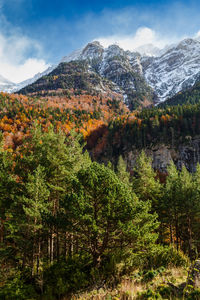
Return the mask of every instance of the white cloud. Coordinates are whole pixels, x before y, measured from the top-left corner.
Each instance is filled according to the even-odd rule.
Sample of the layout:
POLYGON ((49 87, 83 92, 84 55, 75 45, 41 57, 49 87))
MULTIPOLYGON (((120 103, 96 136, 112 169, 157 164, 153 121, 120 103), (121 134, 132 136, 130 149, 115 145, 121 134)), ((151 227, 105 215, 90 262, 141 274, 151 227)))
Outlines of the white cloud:
POLYGON ((194 38, 200 38, 200 30, 195 34, 194 38))
POLYGON ((14 33, 12 35, 8 36, 0 32, 0 74, 11 81, 18 83, 34 76, 37 72, 42 72, 50 66, 44 60, 40 58, 41 56, 41 48, 39 43, 27 37, 14 33))
POLYGON ((169 39, 161 36, 155 31, 150 28, 146 27, 141 27, 132 35, 114 35, 107 37, 102 37, 95 39, 97 40, 105 47, 107 47, 112 44, 117 44, 125 50, 132 50, 132 51, 142 46, 147 44, 151 44, 161 49, 165 47, 165 46, 176 42, 180 40, 182 38, 170 37, 169 39))

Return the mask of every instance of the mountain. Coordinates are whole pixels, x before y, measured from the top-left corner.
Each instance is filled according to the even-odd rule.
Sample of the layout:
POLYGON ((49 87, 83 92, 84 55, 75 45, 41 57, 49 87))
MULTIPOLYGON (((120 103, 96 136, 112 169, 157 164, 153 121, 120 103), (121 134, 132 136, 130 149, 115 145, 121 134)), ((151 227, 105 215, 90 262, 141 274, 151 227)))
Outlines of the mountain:
POLYGON ((135 49, 135 51, 140 53, 143 56, 152 56, 156 57, 161 55, 162 50, 157 47, 156 47, 152 44, 146 44, 141 46, 140 46, 135 49))
MULTIPOLYGON (((62 58, 60 64, 49 67, 45 72, 36 74, 33 78, 29 79, 18 84, 14 84, 3 78, 1 79, 0 90, 10 92, 37 93, 38 89, 42 91, 62 89, 77 88, 85 87, 76 83, 74 85, 67 81, 70 77, 58 72, 64 69, 59 65, 68 64, 70 67, 72 62, 84 62, 85 66, 80 72, 77 63, 77 69, 72 67, 75 76, 82 74, 81 78, 86 82, 88 78, 95 77, 98 82, 88 82, 91 90, 106 93, 111 92, 118 93, 131 110, 139 106, 147 106, 165 101, 178 93, 186 90, 194 86, 200 79, 200 40, 190 38, 182 41, 176 44, 170 45, 163 49, 159 49, 150 44, 139 47, 133 52, 129 51, 125 51, 117 45, 111 45, 106 49, 97 41, 90 43, 82 49, 75 51, 69 55, 62 58), (56 75, 58 77, 55 82, 51 85, 52 77, 56 75), (44 84, 46 79, 49 84, 44 84), (45 81, 42 77, 45 76, 45 81), (62 85, 59 84, 62 80, 62 85)), ((68 75, 72 72, 66 67, 68 75)))
POLYGON ((47 68, 49 69, 47 69, 43 72, 42 73, 38 73, 32 78, 26 80, 16 85, 17 86, 13 88, 12 92, 16 92, 21 89, 28 85, 32 84, 33 83, 43 76, 44 76, 50 73, 55 67, 54 65, 51 66, 47 68))
MULTIPOLYGON (((149 100, 152 101, 152 99, 157 103, 162 102, 180 92, 192 87, 197 82, 200 80, 200 40, 188 38, 176 44, 167 46, 163 49, 159 49, 150 44, 149 44, 136 48, 136 52, 124 51, 116 45, 112 45, 105 49, 97 42, 89 43, 82 51, 80 50, 75 52, 71 55, 63 59, 63 62, 68 62, 71 60, 98 60, 98 66, 97 70, 100 70, 100 75, 112 80, 119 86, 123 88, 125 85, 124 95, 128 94, 128 99, 131 89, 135 89, 136 92, 140 92, 136 86, 137 78, 134 83, 133 77, 137 75, 144 80, 146 86, 150 86, 154 93, 149 100), (130 72, 136 73, 131 79, 128 75, 123 81, 121 73, 129 73, 130 72), (116 57, 121 58, 121 62, 116 64, 116 57), (110 62, 110 57, 115 58, 115 62, 110 62), (127 89, 129 89, 129 93, 125 93, 127 89), (113 76, 109 76, 111 72, 113 76)), ((147 92, 144 96, 149 95, 147 92)))
POLYGON ((159 103, 160 102, 164 101, 168 98, 173 96, 180 91, 185 90, 191 87, 200 80, 200 41, 193 39, 185 39, 178 44, 174 46, 167 50, 164 54, 159 57, 144 58, 142 59, 143 71, 144 76, 147 82, 154 90, 158 98, 159 103))
POLYGON ((15 84, 7 79, 0 75, 0 90, 3 91, 7 91, 9 92, 15 85, 15 84))
POLYGON ((195 104, 200 102, 200 82, 198 82, 192 87, 191 87, 188 89, 187 90, 178 92, 176 95, 170 98, 165 101, 160 103, 159 106, 160 107, 164 108, 168 106, 174 106, 188 104, 195 104))
POLYGON ((41 73, 38 73, 33 77, 22 82, 18 83, 14 83, 6 79, 0 75, 0 91, 4 92, 13 93, 18 91, 26 86, 31 84, 41 77, 46 75, 52 71, 55 67, 54 65, 53 65, 48 68, 48 69, 41 73))
POLYGON ((61 89, 66 90, 73 89, 75 90, 80 89, 92 92, 107 93, 117 93, 131 109, 133 109, 139 106, 147 106, 153 104, 154 93, 152 89, 148 86, 142 73, 142 67, 140 61, 141 57, 139 53, 132 53, 128 51, 125 51, 116 45, 112 45, 105 49, 101 46, 99 42, 91 42, 83 50, 74 52, 70 56, 64 57, 59 65, 50 73, 48 75, 41 78, 32 84, 20 90, 19 92, 25 94, 34 94, 43 92, 54 91, 61 89))

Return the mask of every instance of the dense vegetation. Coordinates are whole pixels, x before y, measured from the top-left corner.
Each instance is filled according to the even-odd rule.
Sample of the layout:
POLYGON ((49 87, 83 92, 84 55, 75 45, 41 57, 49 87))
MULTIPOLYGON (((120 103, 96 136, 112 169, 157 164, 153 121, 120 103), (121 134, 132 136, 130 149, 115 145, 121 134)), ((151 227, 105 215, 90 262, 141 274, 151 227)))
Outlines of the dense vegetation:
MULTIPOLYGON (((100 159, 105 156, 110 159, 116 160, 126 150, 130 150, 134 148, 139 150, 161 144, 169 145, 173 148, 177 148, 182 143, 188 143, 196 136, 200 135, 200 104, 199 102, 195 104, 187 104, 180 106, 176 106, 161 108, 144 109, 141 111, 136 111, 125 116, 120 117, 110 121, 107 127, 108 133, 95 141, 96 145, 93 149, 94 157, 100 159), (97 148, 102 150, 100 151, 96 151, 97 148)), ((94 131, 88 139, 90 141, 91 137, 96 136, 94 131)))
POLYGON ((126 103, 131 110, 135 109, 141 106, 148 106, 152 104, 154 96, 152 88, 148 86, 143 77, 138 73, 133 71, 128 63, 124 63, 124 56, 115 56, 107 61, 107 68, 104 75, 100 72, 101 68, 98 59, 66 62, 61 63, 51 72, 47 75, 42 77, 32 84, 27 86, 19 91, 21 94, 28 95, 36 95, 38 96, 57 95, 61 89, 63 93, 68 94, 71 89, 75 90, 77 94, 84 90, 88 94, 107 94, 111 95, 117 93, 118 96, 122 101, 124 93, 126 93, 126 103), (134 87, 129 87, 134 85, 134 87))
MULTIPOLYGON (((199 244, 189 236, 179 236, 175 229, 175 222, 178 222, 180 232, 181 226, 191 226, 190 231, 194 232, 192 218, 189 223, 177 221, 172 210, 171 219, 163 218, 162 228, 157 220, 156 211, 160 211, 158 201, 165 190, 171 189, 170 175, 165 187, 161 186, 155 178, 155 174, 151 167, 151 163, 143 153, 139 159, 135 171, 136 177, 130 178, 121 159, 115 174, 111 166, 107 167, 91 161, 87 153, 83 153, 77 136, 73 134, 67 138, 62 132, 55 133, 52 126, 47 132, 43 132, 37 125, 31 132, 31 136, 25 138, 21 147, 21 154, 16 156, 1 148, 0 161, 1 168, 0 172, 1 182, 0 186, 1 234, 1 298, 6 299, 24 299, 35 298, 54 299, 105 280, 109 284, 115 284, 119 278, 119 274, 127 273, 136 268, 150 268, 168 264, 183 265, 187 262, 182 255, 169 248, 165 248, 156 243, 159 231, 163 244, 170 244, 168 229, 170 228, 171 243, 177 244, 177 249, 182 248, 190 254, 189 240, 198 252, 199 244), (121 263, 121 271, 117 266, 121 263), (159 254, 163 261, 159 261, 159 254)), ((191 207, 191 217, 195 217, 199 207, 191 207)), ((194 196, 194 202, 199 196, 198 191, 194 196)))
MULTIPOLYGON (((0 127, 1 131, 0 166, 0 260, 1 267, 0 278, 0 298, 5 300, 20 299, 60 299, 65 296, 71 297, 72 294, 96 286, 116 287, 123 276, 137 276, 143 281, 147 281, 166 271, 169 266, 180 267, 187 266, 188 259, 193 260, 198 257, 200 250, 200 200, 200 166, 197 164, 196 173, 190 174, 184 166, 178 171, 172 161, 162 181, 159 173, 152 169, 152 162, 142 150, 131 173, 127 172, 127 166, 120 155, 125 147, 135 146, 139 149, 161 142, 172 143, 175 147, 179 141, 199 134, 200 110, 200 103, 173 107, 147 109, 130 113, 118 99, 87 94, 83 91, 75 96, 73 89, 70 94, 50 95, 38 98, 4 94, 0 94, 0 127), (92 161, 86 149, 97 159, 105 152, 108 158, 105 164, 92 161), (108 162, 109 158, 115 157, 115 165, 108 162)), ((169 296, 168 291, 162 287, 157 287, 156 293, 147 291, 138 295, 138 299, 160 295, 169 296)))

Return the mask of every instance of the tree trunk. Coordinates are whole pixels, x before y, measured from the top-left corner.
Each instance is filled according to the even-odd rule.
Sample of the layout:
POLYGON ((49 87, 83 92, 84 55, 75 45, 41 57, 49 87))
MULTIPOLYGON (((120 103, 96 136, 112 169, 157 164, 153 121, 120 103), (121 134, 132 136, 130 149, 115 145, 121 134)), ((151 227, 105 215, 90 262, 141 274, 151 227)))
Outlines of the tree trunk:
POLYGON ((51 236, 49 231, 48 242, 48 254, 49 262, 51 262, 51 236))
POLYGON ((54 260, 54 233, 52 233, 51 236, 51 259, 50 260, 52 264, 54 260))
POLYGON ((189 236, 188 243, 188 250, 190 259, 192 259, 192 234, 191 223, 191 219, 189 215, 188 218, 188 232, 189 236))
POLYGON ((173 238, 172 231, 172 227, 170 223, 170 243, 173 244, 173 238))

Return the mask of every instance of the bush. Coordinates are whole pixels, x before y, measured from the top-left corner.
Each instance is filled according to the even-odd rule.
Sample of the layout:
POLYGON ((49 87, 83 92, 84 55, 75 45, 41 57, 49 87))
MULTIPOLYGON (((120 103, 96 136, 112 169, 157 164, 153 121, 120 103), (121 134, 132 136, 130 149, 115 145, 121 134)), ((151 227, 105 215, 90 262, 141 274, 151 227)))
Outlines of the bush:
POLYGON ((143 281, 146 282, 153 280, 158 274, 158 271, 156 270, 150 270, 146 272, 143 277, 143 281))
POLYGON ((143 292, 139 292, 138 295, 137 299, 139 300, 152 299, 163 299, 161 295, 157 292, 153 291, 152 289, 148 289, 148 290, 143 292))
POLYGON ((176 267, 184 267, 188 265, 189 261, 189 259, 184 254, 182 251, 177 251, 175 248, 167 246, 157 245, 151 249, 148 253, 144 253, 134 254, 132 258, 132 267, 149 270, 153 269, 164 268, 171 266, 176 267))
POLYGON ((72 259, 64 260, 51 266, 45 270, 44 275, 44 294, 48 300, 60 298, 60 297, 75 291, 78 291, 88 286, 89 285, 90 271, 90 267, 87 260, 78 258, 78 259, 74 258, 72 259))
POLYGON ((39 293, 37 293, 36 289, 37 289, 36 285, 33 279, 30 281, 28 277, 26 279, 26 274, 20 272, 13 274, 13 277, 8 279, 5 285, 1 286, 0 291, 0 299, 7 300, 28 300, 26 299, 32 300, 39 299, 39 293))
POLYGON ((199 300, 200 298, 200 289, 197 289, 193 291, 188 294, 186 299, 191 300, 199 300))

